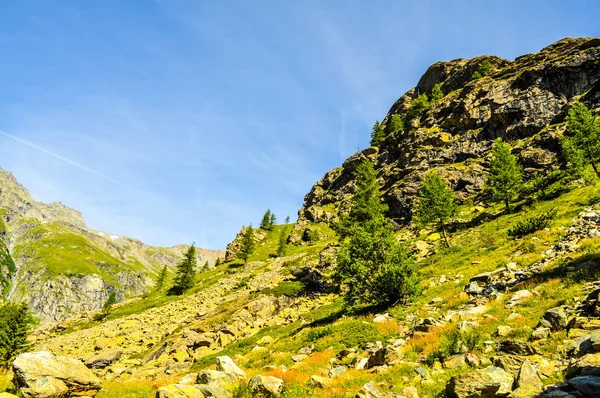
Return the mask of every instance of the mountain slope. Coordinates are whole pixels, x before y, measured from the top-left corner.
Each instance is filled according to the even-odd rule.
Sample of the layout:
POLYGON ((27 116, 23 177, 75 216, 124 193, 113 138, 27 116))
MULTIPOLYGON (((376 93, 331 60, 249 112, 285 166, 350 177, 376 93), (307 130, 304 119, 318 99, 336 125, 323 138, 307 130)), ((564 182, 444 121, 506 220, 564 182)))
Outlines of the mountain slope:
POLYGON ((514 151, 525 168, 526 177, 556 169, 560 166, 558 137, 564 129, 563 121, 570 104, 578 98, 591 109, 600 110, 600 38, 562 39, 543 49, 539 53, 524 55, 511 62, 497 57, 487 56, 436 63, 429 67, 416 86, 397 100, 382 121, 386 137, 379 147, 371 147, 348 158, 341 167, 328 172, 307 194, 299 215, 300 221, 327 222, 336 217, 339 210, 344 208, 345 198, 353 192, 352 173, 361 160, 367 158, 374 162, 384 191, 384 200, 389 206, 389 216, 400 225, 407 225, 412 220, 412 209, 416 195, 427 169, 437 169, 461 199, 479 198, 487 171, 487 163, 494 140, 499 137, 514 144, 514 151), (444 95, 397 132, 393 130, 392 118, 396 115, 405 120, 419 94, 430 95, 435 84, 439 84, 444 95), (476 78, 483 65, 487 70, 483 77, 476 78))
MULTIPOLYGON (((115 290, 119 301, 147 292, 154 283, 154 278, 165 264, 172 271, 174 266, 188 246, 184 245, 168 248, 151 247, 138 240, 106 234, 87 227, 81 213, 58 203, 47 204, 34 201, 24 187, 9 173, 0 169, 0 265, 0 285, 4 298, 13 301, 26 302, 42 322, 63 320, 80 313, 100 308, 108 297, 111 291, 115 290)), ((212 265, 221 252, 198 249, 198 260, 201 265, 208 260, 212 265)))

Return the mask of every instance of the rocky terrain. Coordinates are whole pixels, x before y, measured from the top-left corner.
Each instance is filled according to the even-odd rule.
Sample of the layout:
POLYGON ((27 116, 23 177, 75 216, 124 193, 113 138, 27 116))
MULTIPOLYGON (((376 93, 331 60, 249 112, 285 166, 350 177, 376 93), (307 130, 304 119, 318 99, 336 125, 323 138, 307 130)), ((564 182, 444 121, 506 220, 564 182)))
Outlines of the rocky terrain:
MULTIPOLYGON (((27 190, 8 172, 0 169, 0 287, 2 299, 18 302, 26 302, 42 322, 64 320, 72 316, 101 308, 112 291, 117 291, 118 301, 145 293, 153 286, 157 274, 165 264, 171 270, 189 246, 184 245, 168 248, 151 247, 138 240, 93 230, 87 226, 81 213, 59 203, 46 204, 34 201, 27 190)), ((222 256, 221 252, 198 249, 198 260, 202 265, 207 259, 212 266, 217 258, 222 256)))
MULTIPOLYGON (((276 225, 272 231, 255 230, 255 249, 246 265, 236 258, 242 232, 228 245, 226 262, 198 274, 195 286, 179 298, 156 292, 121 302, 103 322, 93 321, 93 312, 39 326, 31 337, 31 352, 18 357, 0 383, 5 389, 33 397, 75 396, 180 398, 185 397, 349 397, 366 398, 503 397, 576 398, 600 396, 600 182, 580 179, 550 180, 547 195, 520 198, 513 212, 505 212, 501 204, 488 204, 482 190, 487 172, 492 142, 498 136, 509 141, 524 168, 526 183, 564 168, 559 146, 568 107, 578 99, 596 111, 600 110, 600 39, 564 39, 538 52, 510 61, 491 56, 432 64, 415 87, 397 101, 383 120, 386 139, 378 146, 361 151, 330 172, 310 190, 295 225, 276 225), (365 158, 374 162, 398 236, 414 254, 420 293, 413 300, 383 308, 347 308, 329 279, 339 241, 331 227, 354 191, 352 170, 365 158), (451 185, 459 200, 459 213, 448 231, 451 247, 442 244, 439 232, 417 228, 412 219, 413 204, 424 173, 434 167, 451 185), (418 94, 431 94, 434 85, 439 83, 444 95, 399 131, 392 131, 392 115, 405 116, 418 94), (507 234, 519 221, 553 211, 549 226, 517 238, 507 234), (275 256, 282 232, 290 244, 284 257, 275 256)), ((19 236, 45 237, 36 227, 51 224, 75 232, 105 255, 118 255, 120 270, 157 269, 149 253, 159 254, 164 263, 168 252, 114 240, 88 229, 76 214, 57 206, 34 225, 4 217, 10 233, 3 235, 16 266, 5 264, 5 272, 23 274, 28 266, 19 236)), ((97 274, 104 280, 119 280, 119 287, 135 285, 135 277, 108 272, 97 274)), ((17 219, 26 217, 27 206, 11 206, 23 209, 17 219)), ((83 284, 97 283, 89 277, 83 284)))

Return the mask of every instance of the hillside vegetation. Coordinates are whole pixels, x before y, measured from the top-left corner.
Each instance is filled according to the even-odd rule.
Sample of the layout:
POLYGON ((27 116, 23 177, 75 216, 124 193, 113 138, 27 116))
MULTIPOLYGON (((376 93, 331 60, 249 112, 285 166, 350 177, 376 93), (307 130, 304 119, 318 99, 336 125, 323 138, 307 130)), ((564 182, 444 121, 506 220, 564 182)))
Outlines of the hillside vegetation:
MULTIPOLYGON (((600 185, 596 171, 597 153, 588 149, 600 147, 600 39, 564 39, 540 51, 510 61, 488 56, 433 64, 415 87, 400 98, 373 131, 371 147, 350 157, 340 168, 332 170, 308 192, 296 224, 276 224, 269 209, 260 228, 244 227, 227 248, 226 261, 211 268, 197 268, 193 285, 177 296, 158 290, 116 305, 101 321, 90 316, 39 326, 31 338, 34 350, 45 350, 83 360, 104 383, 97 397, 184 397, 188 396, 343 397, 590 397, 600 395, 600 185)), ((60 234, 50 224, 34 234, 44 250, 51 250, 60 234)), ((104 251, 86 250, 86 256, 100 262, 104 251)), ((120 267, 137 266, 134 260, 121 260, 120 267)), ((9 381, 0 379, 0 388, 13 389, 9 381)))

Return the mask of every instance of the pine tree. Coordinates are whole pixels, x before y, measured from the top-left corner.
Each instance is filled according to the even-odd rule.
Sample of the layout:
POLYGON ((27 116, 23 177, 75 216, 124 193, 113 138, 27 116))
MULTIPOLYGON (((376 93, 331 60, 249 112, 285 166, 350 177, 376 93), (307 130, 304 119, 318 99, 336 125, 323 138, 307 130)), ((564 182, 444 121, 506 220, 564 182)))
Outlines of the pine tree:
POLYGON ((203 266, 202 271, 205 272, 210 270, 210 267, 209 262, 210 261, 206 260, 203 266))
POLYGON ((441 89, 441 87, 439 83, 436 83, 433 87, 431 93, 431 102, 432 104, 438 101, 444 97, 444 95, 441 89))
POLYGON ((156 283, 155 289, 156 291, 160 291, 163 289, 167 274, 167 266, 165 265, 162 269, 157 278, 156 283))
POLYGON ((242 240, 241 247, 237 255, 238 258, 244 261, 244 264, 247 264, 248 259, 254 250, 254 230, 251 224, 246 230, 243 236, 242 240))
POLYGON ((486 191, 490 193, 492 200, 504 203, 507 211, 510 211, 510 204, 519 194, 521 190, 523 173, 521 166, 517 163, 517 157, 511 153, 510 146, 504 142, 499 137, 492 152, 492 158, 490 164, 489 174, 486 183, 486 191))
POLYGON ((373 127, 371 134, 371 140, 370 145, 373 146, 378 146, 382 143, 385 138, 385 135, 383 125, 378 121, 376 121, 373 127))
POLYGON ((284 226, 282 226, 279 238, 277 253, 276 253, 278 257, 281 257, 285 255, 287 247, 287 228, 284 226))
POLYGON ((581 174, 585 165, 591 165, 596 175, 600 178, 600 172, 598 164, 600 161, 600 122, 596 116, 581 102, 576 102, 573 107, 569 110, 567 118, 567 130, 561 141, 563 152, 573 171, 577 174, 581 174))
POLYGON ((277 220, 276 216, 272 211, 271 214, 269 224, 269 230, 272 230, 273 228, 276 224, 277 220))
POLYGON ((333 276, 334 280, 345 286, 346 290, 344 297, 347 304, 352 305, 359 303, 372 304, 390 304, 410 296, 415 292, 417 287, 414 275, 413 262, 405 247, 397 243, 391 222, 385 217, 386 205, 381 202, 375 171, 371 162, 365 161, 359 165, 355 173, 356 185, 356 192, 350 203, 350 211, 335 227, 340 237, 340 249, 337 255, 337 262, 333 276))
POLYGON ((6 368, 17 355, 27 351, 31 347, 27 339, 35 323, 35 320, 32 314, 28 309, 26 304, 17 304, 8 302, 0 307, 0 368, 6 368))
POLYGON ((116 291, 113 290, 109 295, 109 296, 104 304, 102 308, 102 313, 103 317, 105 317, 109 314, 111 310, 113 305, 116 304, 116 291))
POLYGON ((426 94, 421 94, 411 102, 409 108, 406 113, 404 123, 405 125, 409 123, 416 118, 420 118, 423 113, 429 108, 430 104, 429 100, 426 94))
POLYGON ((221 259, 222 258, 218 257, 215 262, 215 267, 217 267, 221 265, 221 259))
POLYGON ((393 114, 391 118, 391 128, 392 132, 400 131, 404 130, 404 122, 402 118, 399 114, 393 114))
POLYGON ((288 216, 290 215, 286 216, 285 220, 285 224, 289 224, 290 222, 290 216, 288 216))
POLYGON ((426 175, 419 193, 419 197, 417 214, 420 224, 424 226, 432 224, 436 224, 442 233, 445 242, 448 247, 450 246, 446 232, 446 226, 448 222, 452 217, 456 216, 458 208, 454 200, 454 196, 453 192, 436 172, 432 171, 426 175))
POLYGON ((173 287, 171 289, 171 293, 180 295, 194 286, 195 280, 195 271, 197 264, 197 259, 195 245, 194 242, 184 255, 184 256, 177 266, 177 272, 173 287))
POLYGON ((260 228, 264 230, 270 230, 271 222, 271 218, 272 214, 269 208, 265 213, 262 220, 260 224, 260 228))

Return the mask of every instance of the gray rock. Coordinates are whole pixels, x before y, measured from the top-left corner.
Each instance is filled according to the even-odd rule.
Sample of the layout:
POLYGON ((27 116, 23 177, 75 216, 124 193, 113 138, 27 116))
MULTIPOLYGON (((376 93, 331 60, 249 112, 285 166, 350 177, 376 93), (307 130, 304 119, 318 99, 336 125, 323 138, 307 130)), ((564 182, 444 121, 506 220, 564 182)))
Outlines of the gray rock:
POLYGON ((196 382, 200 385, 206 385, 213 386, 225 389, 236 383, 239 379, 238 376, 232 373, 227 373, 222 371, 212 370, 202 370, 197 376, 196 382))
POLYGON ((515 386, 518 388, 526 388, 530 391, 537 392, 541 392, 543 388, 543 384, 538 376, 536 368, 532 365, 528 358, 523 363, 521 367, 518 375, 515 382, 515 386))
POLYGON ((369 382, 362 387, 360 391, 356 394, 355 398, 383 398, 383 394, 376 388, 373 382, 369 382))
POLYGON ((600 376, 580 376, 567 381, 568 385, 586 397, 600 397, 600 376))
POLYGON ((446 393, 449 398, 492 398, 502 396, 507 396, 510 392, 512 388, 513 378, 502 369, 491 366, 485 369, 480 369, 454 376, 450 380, 446 386, 446 393))
POLYGON ((275 377, 271 376, 265 376, 259 375, 251 378, 248 383, 248 387, 253 396, 265 398, 276 398, 280 396, 283 391, 284 381, 275 377))
POLYGON ((110 348, 103 351, 85 360, 85 364, 88 368, 95 369, 103 369, 119 360, 122 354, 122 350, 119 348, 110 348))
POLYGON ((339 376, 344 373, 347 372, 348 368, 345 366, 339 366, 332 369, 328 372, 328 376, 331 378, 333 378, 339 376))
POLYGON ((564 306, 562 307, 558 307, 552 308, 545 312, 540 321, 540 326, 544 327, 549 328, 553 331, 558 331, 565 330, 567 326, 568 322, 568 315, 564 306))
POLYGON ((536 354, 536 350, 529 343, 518 340, 514 340, 506 339, 500 341, 498 347, 498 352, 517 355, 527 356, 536 354))
POLYGON ((20 389, 21 393, 27 397, 36 398, 48 398, 68 396, 95 396, 102 387, 101 380, 97 377, 79 360, 53 354, 48 352, 40 351, 41 352, 26 353, 19 355, 14 361, 12 366, 15 377, 16 384, 20 389))

